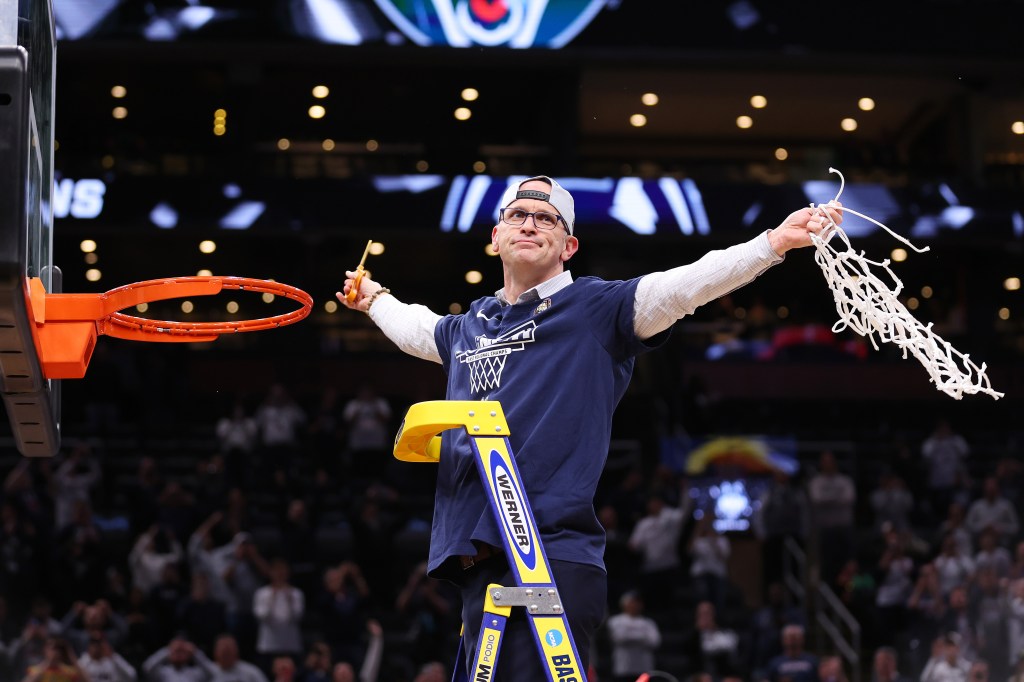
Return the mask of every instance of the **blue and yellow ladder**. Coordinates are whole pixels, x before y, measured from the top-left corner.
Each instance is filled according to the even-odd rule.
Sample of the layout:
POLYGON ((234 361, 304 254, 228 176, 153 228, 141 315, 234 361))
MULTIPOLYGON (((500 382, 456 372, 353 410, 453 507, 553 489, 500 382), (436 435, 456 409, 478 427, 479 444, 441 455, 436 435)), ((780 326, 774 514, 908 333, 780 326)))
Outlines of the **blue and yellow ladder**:
POLYGON ((475 453, 480 479, 485 483, 497 524, 503 531, 503 547, 516 582, 515 586, 489 585, 485 597, 484 613, 470 676, 466 677, 465 667, 461 665, 463 646, 453 676, 453 681, 490 682, 494 677, 506 623, 513 607, 525 607, 549 682, 585 682, 586 678, 542 543, 508 439, 509 429, 499 401, 427 401, 411 406, 395 440, 394 455, 398 460, 413 462, 439 462, 441 432, 453 428, 465 428, 475 453))

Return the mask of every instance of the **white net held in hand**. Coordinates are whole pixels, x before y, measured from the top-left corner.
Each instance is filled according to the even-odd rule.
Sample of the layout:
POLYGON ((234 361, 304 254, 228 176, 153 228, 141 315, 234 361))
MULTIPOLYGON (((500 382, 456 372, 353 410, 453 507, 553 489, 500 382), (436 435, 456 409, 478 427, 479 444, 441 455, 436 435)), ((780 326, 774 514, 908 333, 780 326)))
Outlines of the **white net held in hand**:
MULTIPOLYGON (((932 330, 932 322, 925 325, 918 321, 898 299, 904 285, 890 268, 888 259, 878 262, 866 258, 863 250, 859 253, 854 250, 847 235, 840 226, 831 223, 821 235, 809 235, 816 250, 814 257, 831 289, 840 319, 831 327, 836 334, 848 328, 869 339, 873 347, 878 350, 877 341, 892 343, 902 349, 904 358, 911 354, 923 365, 937 388, 958 400, 965 394, 985 393, 997 399, 1004 395, 992 389, 983 364, 979 367, 965 354, 959 352, 932 330), (874 273, 883 271, 892 281, 894 288, 874 273), (831 245, 837 235, 845 247, 842 251, 831 245)), ((927 247, 920 249, 878 221, 844 206, 843 214, 852 214, 878 225, 918 253, 928 251, 927 247)), ((840 172, 830 167, 829 171, 839 174, 841 183, 836 201, 842 193, 846 181, 840 172)), ((824 205, 813 206, 820 211, 824 205)))

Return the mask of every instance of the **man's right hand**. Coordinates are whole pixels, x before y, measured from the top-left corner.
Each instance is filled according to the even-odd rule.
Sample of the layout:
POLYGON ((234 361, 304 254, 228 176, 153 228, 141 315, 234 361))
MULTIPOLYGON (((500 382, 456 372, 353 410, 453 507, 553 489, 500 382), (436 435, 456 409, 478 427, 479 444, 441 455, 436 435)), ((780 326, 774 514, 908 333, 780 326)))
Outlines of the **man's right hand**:
POLYGON ((359 284, 359 288, 354 300, 349 301, 347 296, 354 286, 357 273, 354 271, 346 271, 346 279, 342 291, 336 293, 337 298, 341 304, 350 309, 360 311, 365 313, 368 310, 370 297, 383 286, 374 281, 364 274, 359 284))

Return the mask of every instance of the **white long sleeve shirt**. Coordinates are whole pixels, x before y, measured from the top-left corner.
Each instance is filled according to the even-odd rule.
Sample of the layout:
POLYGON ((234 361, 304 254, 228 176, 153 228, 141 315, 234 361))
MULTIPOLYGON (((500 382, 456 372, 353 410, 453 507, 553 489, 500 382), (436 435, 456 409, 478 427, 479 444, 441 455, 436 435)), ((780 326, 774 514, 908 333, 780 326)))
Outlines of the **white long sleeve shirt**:
POLYGON ((89 682, 136 682, 137 674, 134 668, 122 657, 116 653, 104 658, 94 659, 86 653, 79 658, 79 665, 86 674, 89 682))
POLYGON ((303 645, 300 624, 305 608, 303 592, 293 587, 289 586, 276 590, 269 585, 257 589, 253 601, 253 613, 260 623, 256 647, 259 653, 291 653, 298 654, 303 651, 303 645))
MULTIPOLYGON (((721 250, 711 251, 694 263, 643 276, 637 286, 634 304, 634 331, 640 339, 647 339, 669 328, 679 319, 694 312, 699 306, 725 295, 747 284, 783 258, 773 251, 765 232, 752 240, 721 250)), ((402 351, 419 358, 441 363, 433 332, 441 317, 422 305, 403 303, 393 296, 385 295, 377 299, 369 310, 370 318, 402 351)), ((563 272, 521 295, 519 300, 544 299, 573 282, 570 271, 563 272)), ((505 303, 504 291, 500 289, 495 295, 505 303)))
POLYGON ((636 675, 652 670, 655 666, 654 651, 660 646, 661 640, 660 632, 655 622, 650 618, 620 613, 608 619, 607 626, 610 640, 612 644, 613 674, 617 676, 636 675))

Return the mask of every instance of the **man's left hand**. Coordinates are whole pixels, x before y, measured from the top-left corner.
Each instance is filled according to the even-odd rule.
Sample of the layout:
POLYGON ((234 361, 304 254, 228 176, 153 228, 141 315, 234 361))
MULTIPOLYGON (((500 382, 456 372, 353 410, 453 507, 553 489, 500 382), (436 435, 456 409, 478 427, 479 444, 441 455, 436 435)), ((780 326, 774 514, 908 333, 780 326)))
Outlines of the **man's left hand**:
POLYGON ((790 249, 805 247, 811 245, 810 233, 819 235, 825 230, 842 223, 843 218, 840 202, 832 201, 820 208, 804 208, 790 214, 779 226, 768 233, 769 242, 773 250, 780 256, 790 249))

